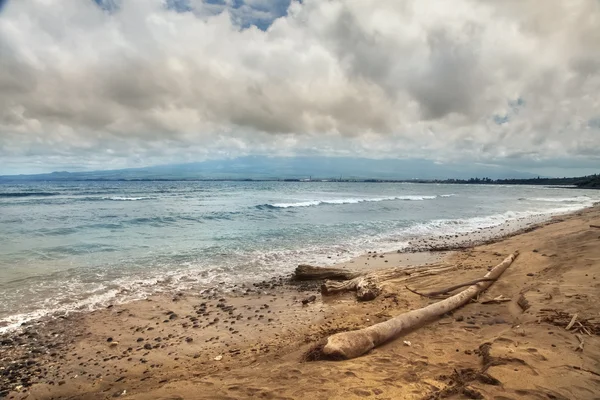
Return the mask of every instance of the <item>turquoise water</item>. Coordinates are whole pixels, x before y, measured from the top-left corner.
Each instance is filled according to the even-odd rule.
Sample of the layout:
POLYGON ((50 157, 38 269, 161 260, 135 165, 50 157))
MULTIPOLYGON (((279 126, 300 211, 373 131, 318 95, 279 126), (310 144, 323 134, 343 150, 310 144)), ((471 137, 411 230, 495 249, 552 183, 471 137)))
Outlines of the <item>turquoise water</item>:
POLYGON ((312 182, 80 182, 0 184, 0 330, 52 312, 92 308, 109 302, 136 299, 158 291, 215 285, 250 279, 258 280, 292 271, 298 263, 328 264, 348 259, 369 250, 396 250, 405 248, 409 240, 419 237, 468 232, 523 217, 544 216, 580 209, 600 200, 600 192, 539 187, 456 185, 312 182))

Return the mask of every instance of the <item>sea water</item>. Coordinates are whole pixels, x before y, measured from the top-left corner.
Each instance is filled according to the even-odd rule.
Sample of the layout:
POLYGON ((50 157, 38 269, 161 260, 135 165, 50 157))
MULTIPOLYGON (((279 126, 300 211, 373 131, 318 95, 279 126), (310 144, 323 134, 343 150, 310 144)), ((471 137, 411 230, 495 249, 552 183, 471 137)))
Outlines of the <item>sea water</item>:
POLYGON ((0 185, 0 332, 17 327, 23 322, 53 313, 91 309, 111 303, 143 298, 153 293, 253 281, 290 273, 299 262, 323 265, 344 261, 368 251, 392 251, 405 249, 412 239, 469 232, 523 218, 543 218, 587 207, 600 200, 600 191, 525 186, 319 182, 197 182, 163 181, 158 182, 36 182, 0 185))

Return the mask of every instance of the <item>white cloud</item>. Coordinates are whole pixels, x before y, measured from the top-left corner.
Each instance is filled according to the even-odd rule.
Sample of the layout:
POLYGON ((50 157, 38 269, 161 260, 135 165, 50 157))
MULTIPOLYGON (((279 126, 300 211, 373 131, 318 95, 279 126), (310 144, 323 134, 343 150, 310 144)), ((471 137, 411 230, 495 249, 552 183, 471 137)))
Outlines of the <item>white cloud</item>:
POLYGON ((177 12, 165 8, 162 0, 121 0, 115 12, 107 13, 90 0, 10 0, 0 14, 0 154, 3 170, 26 170, 28 164, 44 163, 50 167, 81 165, 88 168, 187 161, 245 154, 282 154, 315 153, 377 157, 418 157, 527 165, 525 161, 567 159, 574 164, 600 161, 600 128, 595 123, 600 116, 600 2, 591 0, 549 1, 490 1, 306 0, 292 3, 287 16, 276 19, 266 32, 248 25, 248 21, 271 20, 276 16, 265 0, 253 0, 238 8, 189 1, 194 12, 177 12))

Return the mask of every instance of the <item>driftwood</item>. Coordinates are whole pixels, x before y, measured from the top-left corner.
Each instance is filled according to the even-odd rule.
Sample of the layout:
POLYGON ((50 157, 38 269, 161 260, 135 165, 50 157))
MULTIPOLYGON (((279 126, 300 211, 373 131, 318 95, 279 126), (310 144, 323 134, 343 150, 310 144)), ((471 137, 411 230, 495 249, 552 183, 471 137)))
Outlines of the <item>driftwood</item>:
POLYGON ((411 292, 420 296, 430 298, 448 294, 448 293, 460 288, 472 285, 481 282, 490 281, 494 281, 497 279, 487 278, 481 278, 474 280, 459 284, 443 289, 426 293, 421 293, 415 290, 411 289, 407 286, 404 287, 411 292))
POLYGON ((381 288, 380 283, 387 280, 396 279, 402 281, 419 277, 434 275, 455 268, 452 266, 447 266, 435 268, 431 266, 405 267, 397 267, 365 273, 355 278, 345 281, 338 282, 332 281, 326 281, 321 287, 321 291, 323 295, 331 295, 348 291, 356 291, 356 295, 359 300, 366 301, 376 298, 381 292, 381 288))
POLYGON ((577 319, 578 315, 579 314, 575 313, 572 318, 568 325, 567 325, 565 329, 568 330, 570 330, 573 326, 575 323, 577 319))
MULTIPOLYGON (((426 322, 464 305, 489 287, 494 281, 485 281, 473 285, 453 296, 420 309, 411 311, 363 329, 335 334, 329 337, 321 352, 326 357, 337 359, 349 359, 357 357, 369 351, 379 345, 395 338, 409 330, 413 329, 426 322)), ((517 256, 518 251, 509 256, 485 275, 484 278, 496 279, 510 266, 517 256)))
POLYGON ((321 287, 322 295, 331 295, 343 292, 351 291, 355 291, 358 299, 364 301, 372 300, 378 296, 381 292, 380 282, 392 279, 404 278, 403 280, 436 274, 455 268, 450 266, 440 266, 439 264, 411 267, 395 267, 376 271, 366 272, 354 272, 338 268, 324 267, 319 267, 303 264, 296 268, 293 279, 298 281, 319 280, 326 280, 321 287))
POLYGON ((596 228, 600 229, 600 225, 590 225, 590 228, 596 228))
POLYGON ((574 333, 583 333, 589 335, 589 336, 600 335, 600 321, 594 318, 588 319, 589 318, 584 318, 577 314, 573 315, 569 313, 552 309, 541 309, 540 312, 545 313, 551 313, 541 316, 540 322, 545 322, 557 326, 562 327, 574 333))
POLYGON ((577 338, 579 343, 578 345, 575 349, 575 351, 582 351, 583 353, 584 347, 584 340, 579 334, 575 334, 576 338, 577 338))
POLYGON ((333 280, 349 280, 355 278, 360 275, 360 273, 348 271, 340 268, 327 268, 311 266, 311 265, 302 264, 297 267, 294 275, 294 279, 299 281, 332 279, 333 280))
POLYGON ((482 300, 479 302, 482 304, 500 304, 500 303, 512 301, 512 299, 510 298, 504 297, 503 294, 492 299, 482 300))

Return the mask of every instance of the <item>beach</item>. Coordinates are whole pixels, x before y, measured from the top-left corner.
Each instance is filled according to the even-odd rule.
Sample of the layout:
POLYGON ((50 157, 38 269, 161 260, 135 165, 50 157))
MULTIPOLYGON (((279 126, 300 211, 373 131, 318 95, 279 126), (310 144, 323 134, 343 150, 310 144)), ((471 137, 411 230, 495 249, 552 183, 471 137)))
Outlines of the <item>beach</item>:
POLYGON ((328 400, 378 399, 600 400, 600 0, 542 1, 210 0, 0 0, 0 400, 178 400, 289 399, 328 400))
POLYGON ((450 271, 401 283, 385 281, 382 294, 372 301, 358 303, 352 294, 321 297, 318 282, 292 282, 286 277, 238 284, 225 294, 218 287, 201 292, 179 291, 125 304, 117 304, 87 313, 72 313, 31 323, 1 337, 0 395, 11 399, 87 399, 108 398, 147 399, 236 399, 241 398, 310 399, 375 398, 379 399, 470 398, 511 399, 595 399, 600 391, 599 289, 600 285, 600 230, 589 225, 600 225, 600 208, 596 205, 522 230, 489 243, 434 252, 368 253, 338 266, 351 270, 386 268, 390 266, 425 264, 454 266, 450 271), (435 289, 479 278, 515 250, 521 251, 517 259, 480 299, 355 359, 343 361, 306 361, 305 353, 319 341, 334 333, 366 327, 435 301, 409 292, 404 285, 421 290, 435 289), (495 362, 485 371, 493 380, 474 378, 468 373, 482 369, 482 344, 495 362), (501 296, 512 300, 495 304, 483 301, 501 296), (581 324, 565 329, 574 313, 581 324), (529 303, 524 310, 517 302, 522 294, 529 303), (303 305, 313 294, 316 299, 303 305))

